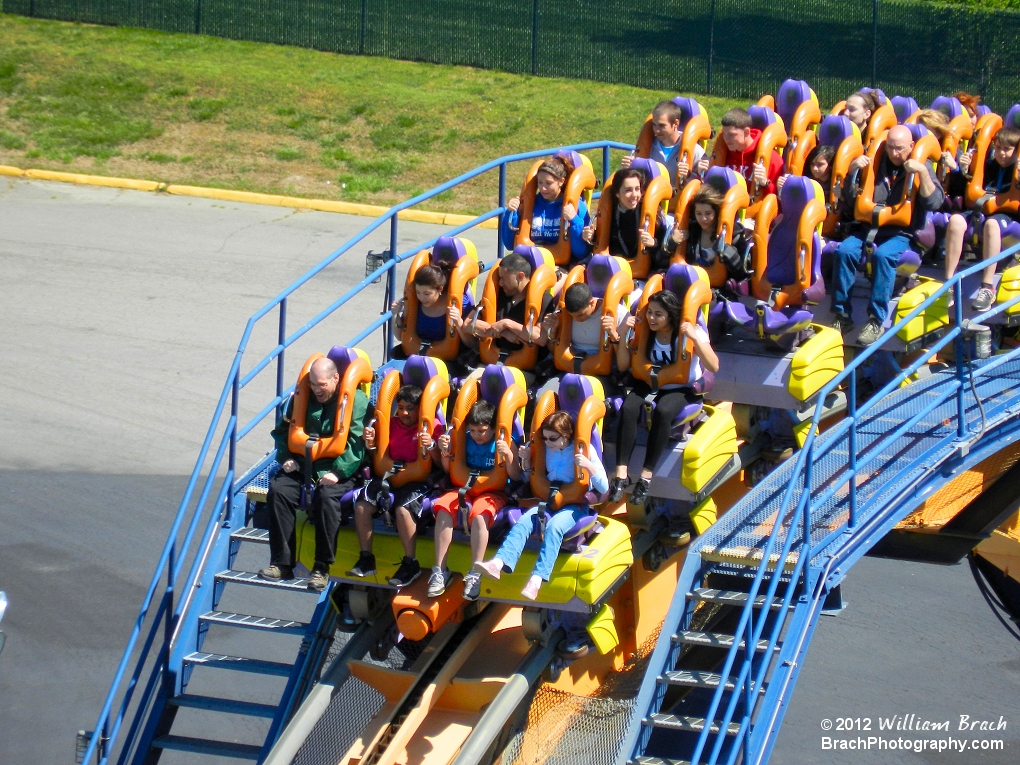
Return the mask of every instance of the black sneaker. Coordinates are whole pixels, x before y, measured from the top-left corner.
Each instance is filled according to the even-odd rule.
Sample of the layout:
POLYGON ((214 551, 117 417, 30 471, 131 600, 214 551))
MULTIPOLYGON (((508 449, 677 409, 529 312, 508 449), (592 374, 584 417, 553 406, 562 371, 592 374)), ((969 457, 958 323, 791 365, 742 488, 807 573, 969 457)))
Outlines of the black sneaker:
POLYGON ((422 572, 419 562, 414 558, 410 558, 405 556, 395 574, 388 579, 388 583, 393 586, 400 588, 408 586, 420 576, 422 572))
POLYGON ((614 477, 610 482, 610 489, 606 500, 611 503, 616 503, 622 500, 628 481, 626 478, 614 477))
POLYGON ((370 552, 362 551, 357 562, 354 567, 347 571, 347 575, 362 578, 376 574, 376 564, 374 555, 370 552))
POLYGON ((643 505, 646 501, 650 485, 650 480, 642 477, 636 481, 630 495, 630 503, 637 506, 643 505))
POLYGON ((882 325, 877 319, 871 318, 861 331, 857 339, 858 344, 865 347, 869 346, 879 339, 883 333, 882 325))
POLYGON ((831 324, 832 328, 845 335, 854 328, 855 324, 850 316, 842 313, 835 313, 831 324))

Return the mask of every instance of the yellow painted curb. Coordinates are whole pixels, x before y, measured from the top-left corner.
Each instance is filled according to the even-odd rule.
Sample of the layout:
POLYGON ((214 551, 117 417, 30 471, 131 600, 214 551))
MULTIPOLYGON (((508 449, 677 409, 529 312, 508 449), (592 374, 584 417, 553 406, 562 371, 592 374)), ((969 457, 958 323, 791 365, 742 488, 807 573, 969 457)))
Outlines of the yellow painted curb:
MULTIPOLYGON (((172 194, 243 203, 267 205, 380 218, 389 208, 380 206, 327 200, 308 199, 250 192, 172 184, 158 182, 33 169, 27 170, 11 166, 0 165, 0 175, 87 185, 155 192, 162 191, 172 194)), ((473 216, 415 210, 404 210, 398 213, 398 219, 433 224, 455 226, 464 224, 472 220, 473 216)), ((495 229, 499 226, 495 218, 480 223, 478 228, 495 229)))

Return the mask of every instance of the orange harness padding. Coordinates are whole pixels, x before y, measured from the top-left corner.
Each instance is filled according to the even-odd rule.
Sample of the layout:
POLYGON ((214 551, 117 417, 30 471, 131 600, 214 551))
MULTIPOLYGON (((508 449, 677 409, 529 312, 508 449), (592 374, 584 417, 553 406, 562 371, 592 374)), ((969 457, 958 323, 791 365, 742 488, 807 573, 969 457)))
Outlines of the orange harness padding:
POLYGON ((821 122, 822 116, 816 99, 803 101, 795 112, 788 130, 788 136, 789 140, 785 157, 787 172, 794 175, 803 175, 806 158, 818 142, 813 127, 821 122))
MULTIPOLYGON (((469 379, 458 395, 452 419, 450 478, 455 487, 467 486, 471 472, 466 463, 466 449, 467 429, 464 423, 471 408, 478 399, 480 378, 469 379)), ((514 446, 512 438, 514 418, 528 403, 528 391, 517 382, 508 386, 501 397, 497 410, 495 439, 504 441, 513 450, 514 446)), ((472 487, 467 493, 467 498, 473 498, 483 493, 502 490, 507 482, 506 462, 497 453, 493 469, 480 472, 472 487)))
MULTIPOLYGON (((719 211, 716 222, 716 239, 721 238, 726 245, 732 245, 735 222, 740 212, 747 208, 750 202, 745 179, 732 169, 724 168, 729 185, 724 192, 724 199, 719 211)), ((703 181, 698 179, 692 179, 684 188, 678 196, 672 211, 676 221, 676 227, 683 231, 689 231, 694 197, 700 189, 703 181)), ((723 286, 729 277, 726 268, 717 257, 714 262, 705 270, 708 275, 710 286, 715 287, 723 286)), ((677 246, 670 264, 686 263, 686 243, 677 246)), ((711 169, 710 173, 718 173, 719 169, 711 169)))
POLYGON ((839 209, 845 184, 850 171, 850 164, 858 157, 864 154, 863 144, 860 138, 859 131, 853 123, 849 123, 853 126, 854 134, 843 139, 836 149, 831 165, 831 184, 826 206, 827 213, 822 232, 826 236, 832 236, 841 217, 839 209))
MULTIPOLYGON (((553 346, 554 363, 557 369, 564 372, 574 372, 574 356, 571 346, 573 319, 564 306, 566 290, 574 284, 586 282, 587 268, 593 266, 590 262, 588 267, 581 265, 576 266, 569 272, 560 291, 557 314, 559 318, 557 339, 553 346)), ((597 316, 590 317, 589 321, 597 319, 601 322, 607 315, 615 322, 618 305, 635 289, 629 265, 624 258, 612 257, 619 269, 609 279, 601 296, 601 307, 597 316)), ((615 347, 609 344, 608 334, 603 330, 599 352, 582 360, 580 368, 580 374, 605 376, 611 374, 615 347)), ((598 260, 609 256, 594 256, 595 268, 601 267, 598 260)))
MULTIPOLYGON (((755 153, 754 164, 769 169, 772 152, 783 149, 787 144, 788 139, 785 127, 781 118, 776 113, 775 120, 761 129, 761 133, 755 153)), ((713 157, 712 164, 717 167, 725 167, 728 150, 720 130, 713 148, 713 157)), ((767 184, 759 187, 755 184, 755 188, 749 192, 750 201, 747 207, 747 214, 753 216, 757 213, 758 206, 768 193, 767 184)))
MULTIPOLYGON (((320 437, 312 447, 311 458, 313 462, 322 459, 334 459, 343 454, 346 448, 355 395, 359 386, 372 383, 373 373, 370 361, 360 356, 349 362, 341 377, 337 390, 338 401, 332 437, 320 437)), ((288 436, 288 449, 295 454, 304 454, 308 436, 304 428, 308 404, 311 393, 309 379, 310 368, 315 361, 326 356, 321 353, 315 353, 305 362, 299 375, 295 389, 293 411, 288 436)))
MULTIPOLYGON (((557 281, 555 269, 551 263, 552 257, 547 249, 540 247, 546 262, 533 269, 526 291, 525 299, 525 327, 530 330, 540 324, 540 316, 544 295, 554 287, 557 281)), ((483 296, 479 310, 481 319, 490 324, 496 322, 497 298, 502 292, 498 277, 498 262, 490 271, 484 287, 483 296)), ((538 347, 533 343, 526 342, 519 348, 509 353, 505 361, 505 365, 527 370, 532 369, 537 361, 538 347)), ((494 339, 486 337, 479 340, 479 351, 482 361, 487 364, 499 363, 500 350, 494 339)))
MULTIPOLYGON (((814 265, 811 259, 815 256, 814 237, 826 216, 823 191, 815 180, 806 179, 815 195, 804 204, 797 225, 794 245, 797 253, 797 283, 788 285, 780 285, 781 289, 775 293, 773 308, 779 310, 790 305, 804 305, 808 302, 802 294, 810 287, 814 265)), ((771 194, 763 203, 756 217, 752 239, 753 243, 752 256, 753 267, 752 284, 752 293, 758 300, 767 301, 773 298, 773 286, 767 278, 768 250, 771 226, 778 212, 778 200, 771 194)))
MULTIPOLYGON (((660 170, 660 174, 650 179, 646 185, 640 204, 639 230, 650 231, 654 237, 659 209, 664 209, 673 195, 673 191, 666 168, 659 163, 655 163, 660 170)), ((612 222, 618 200, 612 192, 612 184, 615 177, 615 173, 607 179, 604 192, 599 200, 596 229, 593 248, 595 255, 610 255, 609 248, 612 222)), ((651 257, 638 236, 638 250, 635 256, 628 260, 633 279, 645 279, 651 270, 651 257)))
POLYGON ((898 121, 894 110, 890 104, 886 103, 881 105, 872 113, 863 137, 864 150, 869 152, 879 140, 884 140, 887 131, 897 125, 898 121))
POLYGON ((1003 120, 998 114, 990 113, 980 117, 977 122, 974 139, 974 153, 970 168, 972 175, 965 192, 965 200, 967 208, 973 208, 986 195, 985 188, 984 170, 988 155, 993 143, 995 135, 1003 126, 1003 120))
MULTIPOLYGON (((650 343, 651 339, 646 317, 648 298, 662 289, 663 276, 656 274, 648 280, 639 305, 636 330, 636 347, 632 356, 631 369, 632 375, 637 379, 652 384, 652 371, 653 365, 649 359, 650 343)), ((657 375, 658 386, 672 384, 688 385, 690 368, 694 354, 694 340, 678 334, 678 357, 675 362, 660 369, 657 375)), ((711 302, 712 296, 711 288, 707 282, 700 278, 688 288, 683 300, 681 314, 681 323, 686 322, 697 324, 700 311, 711 302)))
MULTIPOLYGON (((874 202, 875 179, 876 171, 885 150, 886 134, 883 134, 873 145, 869 152, 870 164, 862 170, 861 189, 855 204, 855 220, 875 227, 892 226, 909 227, 913 214, 913 206, 920 183, 910 174, 906 181, 902 200, 896 204, 880 206, 874 202)), ((925 134, 916 140, 910 158, 923 163, 929 161, 936 164, 941 156, 941 147, 933 135, 925 134)))
MULTIPOLYGON (((373 468, 375 475, 382 477, 393 470, 394 462, 389 453, 390 427, 394 400, 399 389, 404 382, 402 374, 397 370, 391 370, 384 379, 379 389, 375 411, 376 446, 373 456, 373 468)), ((447 377, 442 374, 437 374, 429 379, 423 390, 419 405, 418 433, 431 435, 444 405, 450 394, 450 386, 447 377)), ((418 457, 414 462, 405 464, 404 468, 389 479, 392 486, 397 487, 413 482, 424 482, 433 469, 432 449, 419 448, 418 457)))
MULTIPOLYGON (((418 270, 432 262, 432 253, 423 250, 415 256, 407 275, 404 290, 404 326, 402 330, 401 343, 402 348, 407 355, 419 354, 423 342, 417 333, 417 317, 420 308, 413 280, 418 270)), ((479 274, 479 263, 475 245, 467 239, 458 239, 465 249, 465 254, 458 259, 451 272, 446 291, 446 306, 461 308, 463 296, 470 284, 479 274)), ((426 355, 446 360, 455 359, 460 351, 460 336, 456 329, 448 322, 448 330, 446 336, 440 341, 432 343, 428 349, 426 355)))
MULTIPOLYGON (((520 194, 520 205, 518 209, 519 228, 515 238, 515 245, 536 246, 531 237, 531 225, 535 199, 537 192, 537 174, 540 167, 547 159, 538 159, 530 167, 520 194)), ((591 192, 596 186, 596 179, 589 159, 582 156, 582 164, 574 168, 566 180, 563 191, 563 205, 572 204, 577 210, 582 194, 586 199, 586 203, 590 204, 591 192)), ((543 244, 539 246, 549 250, 556 265, 568 265, 571 258, 571 244, 568 233, 568 222, 564 217, 561 221, 560 236, 555 244, 543 244)))
MULTIPOLYGON (((546 468, 546 448, 541 435, 541 428, 546 418, 558 409, 558 395, 550 390, 541 395, 535 407, 530 434, 532 469, 530 484, 534 497, 545 498, 549 497, 550 485, 546 468)), ((587 457, 593 429, 606 413, 605 401, 595 396, 589 396, 582 404, 575 418, 574 453, 587 457)), ((558 494, 548 506, 554 512, 569 504, 584 504, 590 480, 589 472, 575 465, 574 480, 559 487, 558 494)))
MULTIPOLYGON (((696 147, 699 142, 708 140, 712 134, 712 128, 706 113, 700 113, 691 116, 687 122, 683 125, 677 162, 688 164, 693 169, 693 159, 696 147)), ((652 115, 649 114, 639 134, 635 149, 635 155, 647 159, 650 155, 654 134, 652 127, 652 115)), ((692 179, 690 172, 685 179, 677 179, 677 189, 683 188, 685 182, 692 179)))

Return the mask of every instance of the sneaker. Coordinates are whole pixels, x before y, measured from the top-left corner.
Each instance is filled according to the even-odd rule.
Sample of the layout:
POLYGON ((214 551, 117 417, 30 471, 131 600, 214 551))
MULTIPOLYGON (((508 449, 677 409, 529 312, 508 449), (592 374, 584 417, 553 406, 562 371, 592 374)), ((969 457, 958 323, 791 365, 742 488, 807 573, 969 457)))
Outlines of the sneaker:
POLYGON ((611 503, 615 503, 620 502, 623 498, 625 489, 627 485, 628 479, 618 477, 614 477, 611 481, 607 501, 611 503))
POLYGON ((946 301, 947 309, 953 309, 955 306, 955 298, 954 291, 951 290, 946 293, 946 301))
POLYGON ((313 570, 308 580, 307 589, 314 592, 321 592, 325 590, 329 582, 329 578, 326 572, 315 570, 313 570))
POLYGON ((844 335, 853 329, 855 325, 851 317, 848 315, 840 313, 835 313, 831 324, 832 328, 844 335))
POLYGON ((432 598, 436 598, 444 594, 452 578, 452 573, 447 569, 442 569, 438 566, 434 566, 428 584, 427 597, 432 598))
POLYGON ((486 562, 475 562, 474 569, 480 571, 490 578, 497 580, 501 578, 502 569, 504 564, 502 560, 498 558, 494 558, 486 562))
POLYGON ((463 598, 468 601, 476 601, 480 595, 481 577, 481 573, 474 568, 464 576, 463 598))
POLYGON ((858 344, 865 347, 869 346, 879 339, 883 333, 882 325, 877 319, 871 318, 861 331, 857 339, 858 344))
POLYGON ((264 580, 271 581, 291 580, 294 579, 294 572, 293 567, 287 566, 282 566, 272 565, 258 570, 258 577, 264 580))
POLYGON ((635 483, 630 496, 630 503, 637 506, 645 504, 650 486, 650 480, 646 478, 639 478, 635 483))
POLYGON ((533 575, 522 590, 521 595, 526 598, 533 601, 537 599, 542 580, 540 577, 533 575))
POLYGON ((983 312, 989 310, 994 302, 994 295, 991 289, 982 286, 977 293, 971 305, 972 309, 979 312, 983 312))
POLYGON ((422 571, 420 564, 415 558, 410 558, 405 556, 396 572, 388 580, 389 584, 398 588, 406 587, 416 580, 420 575, 422 571))
POLYGON ((354 567, 347 571, 347 575, 362 578, 376 574, 376 564, 374 554, 368 552, 362 551, 357 562, 354 567))

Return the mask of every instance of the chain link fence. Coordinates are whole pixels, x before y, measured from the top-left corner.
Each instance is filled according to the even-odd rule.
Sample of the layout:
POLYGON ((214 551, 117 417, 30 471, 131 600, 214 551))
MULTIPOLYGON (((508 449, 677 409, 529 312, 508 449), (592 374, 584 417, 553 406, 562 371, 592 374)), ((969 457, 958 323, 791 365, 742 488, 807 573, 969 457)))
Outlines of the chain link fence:
POLYGON ((321 50, 495 69, 516 73, 596 80, 644 87, 752 99, 775 90, 787 76, 809 81, 827 106, 864 85, 881 87, 889 94, 912 95, 923 104, 939 94, 964 90, 979 94, 997 111, 1020 99, 1020 12, 937 4, 918 0, 497 0, 1 0, 3 12, 44 18, 141 27, 299 46, 321 50))

